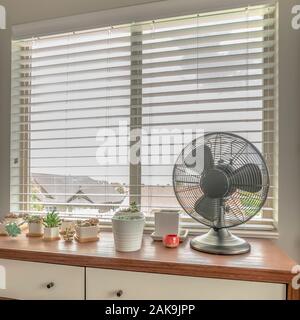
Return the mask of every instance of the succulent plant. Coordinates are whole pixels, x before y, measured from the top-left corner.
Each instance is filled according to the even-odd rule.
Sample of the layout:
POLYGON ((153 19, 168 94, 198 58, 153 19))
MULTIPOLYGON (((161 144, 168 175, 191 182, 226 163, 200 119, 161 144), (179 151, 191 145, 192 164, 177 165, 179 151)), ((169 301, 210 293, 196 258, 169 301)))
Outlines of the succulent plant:
POLYGON ((16 237, 23 232, 21 230, 20 226, 21 227, 25 222, 26 217, 27 219, 28 214, 22 214, 10 213, 6 215, 4 220, 3 223, 5 226, 5 230, 8 235, 12 237, 16 237), (10 221, 6 219, 15 219, 16 222, 8 222, 10 221))
POLYGON ((43 223, 45 227, 49 228, 53 228, 57 227, 61 225, 61 220, 58 214, 55 209, 51 212, 48 212, 46 216, 46 217, 43 218, 43 223))
POLYGON ((5 226, 5 229, 8 235, 12 237, 17 237, 20 233, 21 235, 21 231, 20 226, 15 223, 10 223, 5 226))
POLYGON ((118 212, 136 213, 140 212, 140 211, 136 203, 137 202, 131 202, 129 207, 127 208, 122 209, 118 212))
POLYGON ((5 218, 6 219, 17 219, 21 218, 24 219, 29 215, 25 213, 21 214, 14 213, 10 213, 6 215, 5 218))
POLYGON ((75 232, 74 228, 70 227, 68 227, 65 229, 66 230, 62 232, 63 239, 66 241, 72 241, 74 237, 75 233, 75 232))
POLYGON ((28 215, 25 219, 26 222, 29 223, 42 223, 43 221, 43 217, 38 215, 28 215))
POLYGON ((15 219, 19 217, 17 214, 13 213, 9 213, 4 217, 6 218, 15 219))
POLYGON ((131 202, 129 207, 127 208, 122 209, 119 211, 114 215, 114 219, 121 220, 127 220, 125 221, 132 220, 140 220, 143 216, 143 215, 140 211, 136 203, 137 202, 131 202))
POLYGON ((78 227, 84 227, 97 226, 99 224, 99 220, 96 218, 90 218, 92 219, 85 220, 81 221, 83 220, 78 220, 76 223, 78 227))

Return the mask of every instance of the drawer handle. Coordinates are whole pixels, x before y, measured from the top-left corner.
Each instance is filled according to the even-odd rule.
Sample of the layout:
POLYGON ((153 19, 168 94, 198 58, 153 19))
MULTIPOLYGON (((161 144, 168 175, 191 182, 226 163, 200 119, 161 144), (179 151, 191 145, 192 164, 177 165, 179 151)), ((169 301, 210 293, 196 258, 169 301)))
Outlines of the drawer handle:
POLYGON ((54 287, 54 282, 51 282, 46 285, 47 289, 52 289, 50 288, 54 287))
POLYGON ((117 297, 121 297, 123 295, 123 291, 122 290, 118 290, 116 293, 117 297))

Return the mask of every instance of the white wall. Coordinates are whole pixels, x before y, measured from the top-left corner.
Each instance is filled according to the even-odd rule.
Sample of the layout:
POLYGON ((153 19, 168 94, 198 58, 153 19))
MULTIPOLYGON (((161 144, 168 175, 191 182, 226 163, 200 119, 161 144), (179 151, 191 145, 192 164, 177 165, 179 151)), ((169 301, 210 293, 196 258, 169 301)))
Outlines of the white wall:
MULTIPOLYGON (((291 256, 300 262, 300 137, 300 30, 293 30, 291 26, 291 9, 293 5, 300 4, 300 0, 279 0, 279 102, 279 229, 280 234, 279 243, 291 256)), ((155 2, 147 0, 37 0, 0 0, 0 4, 7 8, 8 30, 4 31, 0 30, 0 151, 0 216, 9 211, 9 165, 10 105, 10 25, 20 24, 30 22, 67 16, 144 3, 155 2)), ((245 6, 249 4, 267 2, 263 0, 198 0, 201 10, 210 10, 234 7, 245 6)), ((185 0, 186 3, 194 0, 185 0)), ((169 10, 172 11, 172 3, 169 10)))
POLYGON ((279 243, 292 256, 300 263, 300 30, 293 30, 291 26, 291 9, 294 4, 300 4, 300 0, 280 0, 279 41, 279 212, 279 230, 280 234, 279 243))

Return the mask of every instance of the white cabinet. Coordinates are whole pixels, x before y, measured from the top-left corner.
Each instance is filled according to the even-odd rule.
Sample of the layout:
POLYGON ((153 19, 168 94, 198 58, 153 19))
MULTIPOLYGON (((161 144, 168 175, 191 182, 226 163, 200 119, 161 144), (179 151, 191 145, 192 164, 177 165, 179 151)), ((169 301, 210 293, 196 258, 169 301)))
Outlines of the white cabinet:
POLYGON ((78 267, 66 266, 43 263, 28 262, 0 259, 0 297, 19 299, 44 299, 48 300, 53 299, 84 299, 85 283, 84 267, 78 267), (2 288, 6 286, 6 290, 2 288))
POLYGON ((253 299, 286 299, 286 286, 283 284, 278 284, 242 281, 190 277, 134 272, 133 272, 87 268, 86 273, 86 298, 99 300, 104 299, 169 299, 173 300, 178 299, 253 299))
POLYGON ((75 300, 88 299, 93 300, 116 299, 126 299, 133 300, 137 299, 152 300, 166 299, 170 300, 183 299, 193 299, 197 300, 204 299, 286 299, 286 284, 269 283, 205 278, 169 275, 90 268, 78 267, 51 264, 0 259, 0 297, 18 299, 70 299, 75 300))

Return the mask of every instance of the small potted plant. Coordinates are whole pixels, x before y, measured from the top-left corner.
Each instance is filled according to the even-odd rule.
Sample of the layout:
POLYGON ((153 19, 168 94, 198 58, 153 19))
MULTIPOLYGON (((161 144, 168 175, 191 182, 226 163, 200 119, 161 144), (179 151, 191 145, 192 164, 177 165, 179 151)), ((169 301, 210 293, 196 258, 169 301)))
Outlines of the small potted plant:
POLYGON ((28 223, 28 231, 27 236, 30 237, 39 237, 43 236, 44 227, 43 226, 43 219, 41 216, 37 215, 31 215, 26 218, 26 222, 28 223))
POLYGON ((63 219, 62 220, 60 228, 60 234, 63 234, 64 232, 67 228, 72 229, 74 229, 75 225, 74 221, 73 220, 69 220, 63 219))
POLYGON ((75 228, 76 234, 76 239, 80 242, 89 242, 96 241, 98 240, 99 226, 99 220, 95 218, 90 219, 81 221, 77 221, 75 228))
POLYGON ((48 241, 54 240, 58 240, 60 239, 59 232, 59 227, 61 224, 61 220, 56 212, 56 210, 51 211, 53 212, 49 212, 43 220, 44 230, 44 240, 50 240, 48 241))
POLYGON ((72 242, 74 238, 75 232, 74 228, 72 227, 68 227, 62 232, 61 233, 65 242, 72 242))
POLYGON ((143 233, 145 222, 145 218, 138 208, 135 202, 132 202, 129 208, 123 209, 119 211, 113 216, 112 221, 112 226, 114 238, 115 246, 117 251, 128 252, 140 250, 142 243, 143 233))
POLYGON ((6 231, 8 236, 12 237, 16 237, 21 234, 21 230, 20 225, 16 224, 18 223, 13 222, 9 222, 9 223, 5 225, 5 229, 6 231))
POLYGON ((0 225, 0 235, 5 235, 13 237, 16 237, 22 233, 21 227, 25 224, 28 215, 26 214, 17 214, 11 213, 7 215, 6 215, 4 220, 0 225))

